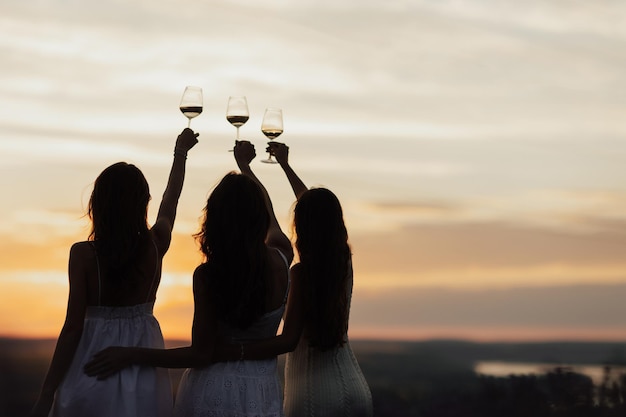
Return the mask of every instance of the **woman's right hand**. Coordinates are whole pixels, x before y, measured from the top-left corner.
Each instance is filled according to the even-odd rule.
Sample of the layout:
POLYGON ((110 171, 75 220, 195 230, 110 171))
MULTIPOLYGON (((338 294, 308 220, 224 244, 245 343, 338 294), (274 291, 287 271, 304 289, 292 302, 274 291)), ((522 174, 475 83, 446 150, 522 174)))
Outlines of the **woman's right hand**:
POLYGON ((102 380, 107 378, 117 373, 123 369, 133 364, 133 347, 108 347, 94 355, 91 361, 84 366, 84 373, 91 377, 97 377, 97 379, 102 380))
POLYGON ((189 128, 185 128, 179 135, 176 141, 175 150, 185 153, 185 154, 198 143, 198 139, 199 133, 195 133, 194 131, 189 128))
POLYGON ((288 164, 289 147, 283 143, 273 141, 268 143, 266 150, 268 152, 275 157, 278 163, 282 165, 284 164, 288 164))
POLYGON ((233 151, 234 151, 234 156, 236 160, 239 167, 248 166, 252 160, 256 157, 256 152, 254 146, 251 142, 243 140, 238 140, 235 144, 233 151))

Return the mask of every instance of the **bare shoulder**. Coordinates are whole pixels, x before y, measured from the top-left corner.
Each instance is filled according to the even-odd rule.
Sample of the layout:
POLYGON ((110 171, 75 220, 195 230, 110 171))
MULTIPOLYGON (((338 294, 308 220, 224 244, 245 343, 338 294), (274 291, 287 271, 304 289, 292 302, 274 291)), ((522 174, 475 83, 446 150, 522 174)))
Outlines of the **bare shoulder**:
POLYGON ((199 277, 208 273, 208 267, 207 263, 202 263, 195 268, 193 274, 194 279, 199 277))
POLYGON ((207 263, 203 263, 196 267, 193 273, 193 286, 195 290, 206 289, 207 287, 207 283, 209 276, 209 269, 207 263))
POLYGON ((85 281, 86 277, 90 274, 91 269, 94 268, 96 255, 91 242, 84 241, 82 242, 77 242, 71 245, 68 265, 70 282, 74 283, 75 286, 85 281))
POLYGON ((297 280, 300 276, 301 275, 302 267, 300 263, 295 263, 290 269, 290 275, 292 280, 295 279, 297 280))
POLYGON ((300 263, 297 263, 290 268, 290 282, 291 280, 290 292, 295 299, 300 299, 304 297, 305 289, 304 290, 305 285, 302 276, 302 267, 300 263))
POLYGON ((88 260, 93 259, 95 255, 93 247, 91 242, 87 241, 80 241, 82 242, 77 242, 72 245, 70 249, 70 258, 76 261, 83 260, 88 260))

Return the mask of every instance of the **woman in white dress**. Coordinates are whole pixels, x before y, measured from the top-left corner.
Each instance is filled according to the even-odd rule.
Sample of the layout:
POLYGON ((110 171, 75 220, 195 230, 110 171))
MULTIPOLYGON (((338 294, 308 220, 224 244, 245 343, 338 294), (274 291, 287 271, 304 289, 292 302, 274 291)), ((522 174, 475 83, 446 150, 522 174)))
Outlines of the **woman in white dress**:
POLYGON ((168 350, 112 347, 99 353, 85 369, 88 374, 106 379, 129 364, 140 364, 171 368, 190 367, 183 375, 176 398, 174 416, 209 416, 230 417, 239 416, 282 417, 282 393, 275 356, 251 362, 243 354, 243 344, 275 335, 284 310, 289 283, 289 268, 293 255, 290 241, 280 228, 267 193, 248 165, 255 156, 254 147, 247 141, 236 142, 234 154, 242 174, 228 173, 213 190, 207 201, 201 230, 197 235, 206 262, 197 267, 193 276, 194 310, 191 346, 168 350), (233 361, 211 364, 214 350, 217 342, 236 344, 239 353, 233 361))
MULTIPOLYGON (((279 142, 270 142, 269 150, 277 159, 284 171, 298 200, 294 212, 294 222, 299 262, 291 268, 291 284, 283 330, 281 334, 270 339, 244 345, 245 356, 249 358, 264 358, 288 352, 285 369, 284 412, 287 417, 310 417, 373 416, 371 392, 350 346, 347 333, 353 281, 351 254, 341 206, 336 196, 325 188, 308 189, 288 164, 288 147, 279 142)), ((237 354, 237 346, 223 346, 216 352, 214 360, 226 359, 237 354)))
POLYGON ((197 143, 197 134, 186 128, 177 138, 172 168, 155 223, 150 229, 147 224, 147 210, 150 197, 148 182, 136 166, 121 162, 109 166, 97 178, 90 198, 88 212, 92 225, 88 241, 75 243, 70 250, 69 267, 69 297, 66 318, 46 377, 39 397, 30 416, 77 417, 81 416, 106 417, 171 416, 172 398, 169 374, 155 368, 134 366, 125 370, 114 378, 101 382, 84 374, 83 367, 93 354, 109 345, 163 347, 163 339, 158 322, 151 314, 160 280, 162 260, 169 247, 179 198, 184 180, 187 151, 197 143))

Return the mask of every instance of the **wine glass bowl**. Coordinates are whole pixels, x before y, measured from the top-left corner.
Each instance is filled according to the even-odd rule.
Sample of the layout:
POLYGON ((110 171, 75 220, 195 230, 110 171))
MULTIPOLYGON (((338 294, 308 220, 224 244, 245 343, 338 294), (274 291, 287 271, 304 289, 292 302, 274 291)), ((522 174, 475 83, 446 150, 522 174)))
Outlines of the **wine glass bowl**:
MULTIPOLYGON (((262 123, 261 128, 262 133, 271 141, 275 140, 279 136, 283 133, 283 119, 282 110, 277 108, 267 108, 265 111, 262 123)), ((273 160, 271 153, 269 153, 269 157, 261 162, 270 163, 278 163, 274 158, 273 160)))
POLYGON ((190 123, 192 118, 196 117, 203 112, 203 99, 202 88, 194 86, 186 86, 179 107, 184 116, 185 116, 189 119, 188 123, 188 127, 190 127, 190 123))
POLYGON ((249 113, 248 109, 247 100, 245 96, 230 96, 228 102, 226 115, 227 121, 237 128, 237 140, 239 140, 239 128, 247 122, 249 118, 249 113))

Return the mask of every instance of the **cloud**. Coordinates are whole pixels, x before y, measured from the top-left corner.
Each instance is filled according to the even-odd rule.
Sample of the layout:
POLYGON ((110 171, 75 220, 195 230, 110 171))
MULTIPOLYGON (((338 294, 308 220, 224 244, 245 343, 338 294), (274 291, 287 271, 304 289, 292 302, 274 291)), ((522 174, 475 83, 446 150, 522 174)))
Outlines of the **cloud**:
MULTIPOLYGON (((601 232, 613 235, 623 230, 626 217, 622 208, 626 205, 626 193, 620 190, 569 188, 555 188, 548 186, 534 188, 531 177, 525 186, 515 189, 502 188, 494 182, 490 183, 491 192, 480 195, 448 195, 437 197, 429 190, 419 190, 399 196, 394 200, 381 189, 379 195, 369 197, 369 201, 354 201, 354 196, 344 202, 346 217, 350 220, 353 215, 360 231, 360 225, 366 218, 369 223, 394 229, 400 229, 418 224, 444 225, 481 223, 499 223, 521 228, 542 229, 575 234, 590 234, 601 232)), ((465 182, 465 176, 482 176, 486 173, 477 173, 467 168, 463 176, 461 167, 455 173, 452 168, 446 173, 420 172, 419 162, 411 173, 415 181, 428 178, 459 182, 459 189, 465 182)), ((400 174, 403 170, 401 163, 394 173, 400 174)), ((358 188, 352 188, 353 196, 358 188)), ((367 187, 368 183, 363 183, 363 187, 367 187)))
POLYGON ((422 202, 418 201, 414 202, 402 201, 384 201, 376 203, 376 202, 371 205, 374 210, 379 210, 383 213, 391 215, 395 213, 402 213, 404 212, 420 214, 422 213, 427 214, 449 214, 458 211, 460 208, 444 202, 426 201, 422 202))
POLYGON ((577 327, 603 327, 622 326, 626 329, 626 305, 622 302, 626 293, 626 284, 606 285, 589 284, 572 286, 528 287, 517 286, 513 288, 503 289, 465 290, 435 288, 431 287, 408 289, 359 290, 359 307, 354 311, 363 321, 374 325, 391 322, 401 325, 466 326, 490 326, 577 327), (394 305, 393 311, 388 307, 394 305))
POLYGON ((562 337, 583 339, 595 335, 614 340, 626 340, 626 307, 623 302, 626 292, 626 284, 612 285, 590 285, 560 286, 536 288, 530 287, 518 287, 507 289, 461 290, 436 288, 394 289, 382 289, 374 291, 366 289, 355 290, 351 315, 351 328, 359 335, 389 326, 391 336, 395 327, 397 337, 401 334, 426 337, 464 337, 476 339, 506 340, 511 339, 557 339, 562 337))
POLYGON ((600 232, 585 234, 510 224, 484 222, 480 223, 441 224, 414 224, 389 232, 352 234, 351 239, 354 256, 355 270, 365 278, 366 285, 403 286, 443 285, 472 286, 512 286, 532 283, 533 285, 554 282, 564 284, 570 282, 624 282, 626 278, 626 264, 623 260, 623 253, 626 246, 625 224, 621 223, 622 233, 600 232))

